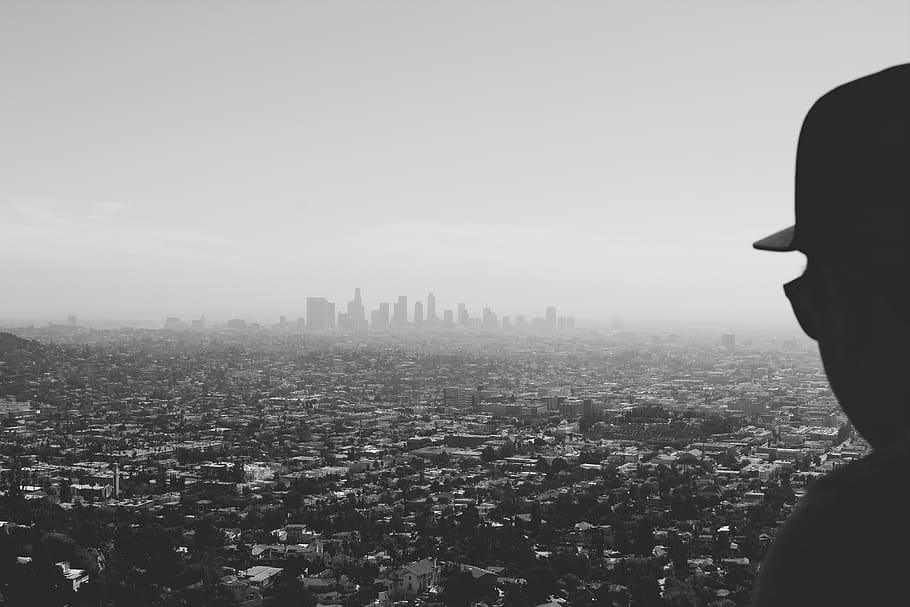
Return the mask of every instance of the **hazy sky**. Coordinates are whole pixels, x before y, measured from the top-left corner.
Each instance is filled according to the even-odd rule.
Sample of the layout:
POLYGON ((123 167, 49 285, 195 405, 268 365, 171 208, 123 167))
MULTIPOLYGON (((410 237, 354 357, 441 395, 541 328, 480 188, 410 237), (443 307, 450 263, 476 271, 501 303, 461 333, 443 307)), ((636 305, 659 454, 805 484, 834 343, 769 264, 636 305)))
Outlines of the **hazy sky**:
POLYGON ((403 293, 412 301, 434 290, 441 310, 464 300, 475 315, 486 305, 503 314, 542 315, 545 304, 581 318, 624 316, 628 323, 657 319, 725 322, 731 328, 770 321, 793 324, 780 285, 800 272, 803 256, 764 254, 751 250, 751 241, 792 222, 794 156, 799 125, 816 97, 841 82, 910 59, 910 4, 903 1, 512 1, 113 2, 4 0, 0 10, 0 317, 162 318, 168 316, 273 320, 305 315, 305 296, 328 296, 342 306, 360 286, 368 310, 403 293))

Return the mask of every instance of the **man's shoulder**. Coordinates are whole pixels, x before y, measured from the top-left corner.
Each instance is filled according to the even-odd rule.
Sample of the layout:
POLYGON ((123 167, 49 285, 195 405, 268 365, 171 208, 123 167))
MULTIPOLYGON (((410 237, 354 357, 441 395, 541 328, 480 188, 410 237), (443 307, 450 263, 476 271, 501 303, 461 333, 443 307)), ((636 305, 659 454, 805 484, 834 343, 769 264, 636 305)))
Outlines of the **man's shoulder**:
POLYGON ((757 590, 755 605, 781 605, 846 604, 890 587, 888 581, 903 578, 894 575, 895 567, 907 560, 902 548, 910 539, 910 526, 905 522, 903 514, 910 505, 910 488, 905 480, 910 467, 910 438, 838 469, 814 483, 792 515, 779 531, 770 551, 764 560, 757 590))

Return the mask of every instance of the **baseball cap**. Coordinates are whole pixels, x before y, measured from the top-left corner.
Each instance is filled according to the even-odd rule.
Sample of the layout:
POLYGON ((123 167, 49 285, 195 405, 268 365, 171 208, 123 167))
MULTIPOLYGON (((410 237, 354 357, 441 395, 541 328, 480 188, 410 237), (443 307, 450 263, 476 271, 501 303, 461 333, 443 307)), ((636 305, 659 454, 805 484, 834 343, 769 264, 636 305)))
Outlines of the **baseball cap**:
POLYGON ((868 256, 910 253, 910 63, 892 67, 849 82, 831 90, 816 101, 807 114, 801 129, 797 149, 795 191, 795 224, 753 243, 756 249, 774 251, 800 251, 812 256, 831 258, 863 258, 868 256))

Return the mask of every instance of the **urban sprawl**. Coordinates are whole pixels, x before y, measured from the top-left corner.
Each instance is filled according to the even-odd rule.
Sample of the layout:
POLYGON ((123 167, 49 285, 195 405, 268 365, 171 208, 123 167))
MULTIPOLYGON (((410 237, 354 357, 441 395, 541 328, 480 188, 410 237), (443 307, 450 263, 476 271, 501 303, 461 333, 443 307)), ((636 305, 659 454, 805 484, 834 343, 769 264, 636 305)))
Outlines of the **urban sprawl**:
POLYGON ((723 334, 704 339, 668 334, 581 330, 553 310, 520 326, 488 311, 478 320, 451 310, 437 318, 434 299, 409 318, 406 299, 366 315, 359 294, 339 316, 321 297, 307 301, 307 321, 263 326, 237 321, 222 326, 168 319, 164 329, 85 329, 72 317, 63 325, 8 329, 0 341, 0 605, 367 607, 399 605, 508 606, 746 606, 762 559, 777 530, 814 479, 865 454, 867 447, 852 431, 830 391, 812 342, 723 334))

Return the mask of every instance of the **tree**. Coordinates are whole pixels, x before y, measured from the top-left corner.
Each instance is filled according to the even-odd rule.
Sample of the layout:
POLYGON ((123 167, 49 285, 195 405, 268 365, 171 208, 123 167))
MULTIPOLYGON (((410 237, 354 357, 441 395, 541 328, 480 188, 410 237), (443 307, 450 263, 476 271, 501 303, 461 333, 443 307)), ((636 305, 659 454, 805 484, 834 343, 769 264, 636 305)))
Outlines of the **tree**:
POLYGON ((71 487, 69 479, 62 479, 59 483, 59 498, 61 502, 65 503, 71 501, 71 487))
POLYGON ((854 432, 852 426, 848 423, 846 423, 841 425, 838 429, 837 434, 837 439, 838 443, 841 443, 853 436, 854 432))
POLYGON ((194 538, 194 542, 197 547, 204 548, 211 548, 220 547, 223 543, 221 531, 214 526, 208 519, 202 519, 196 526, 196 533, 194 538))
POLYGON ((303 496, 301 492, 295 489, 290 489, 283 499, 284 506, 289 510, 297 510, 303 505, 303 496))
POLYGON ((690 582, 677 578, 667 578, 663 596, 663 605, 666 607, 688 607, 699 604, 697 595, 690 582))
POLYGON ((284 574, 279 576, 272 588, 270 593, 274 599, 271 604, 275 607, 311 607, 315 605, 316 601, 303 586, 298 576, 284 574))
POLYGON ((476 601, 482 598, 485 592, 483 587, 470 572, 456 572, 445 579, 443 583, 444 593, 444 604, 456 607, 467 607, 476 601))
POLYGON ((556 575, 550 567, 533 567, 528 570, 526 575, 527 583, 525 587, 525 593, 532 604, 537 604, 546 601, 548 597, 557 590, 557 579, 556 575))
POLYGON ((642 517, 636 528, 634 539, 634 544, 633 548, 635 553, 640 556, 649 556, 654 547, 655 543, 653 531, 653 525, 648 517, 642 517))
POLYGON ((483 462, 488 463, 495 461, 496 455, 495 451, 492 446, 487 445, 483 450, 481 454, 481 458, 483 462))
POLYGON ((632 607, 657 607, 661 604, 660 589, 656 577, 652 574, 646 573, 633 576, 630 584, 631 604, 632 607))
POLYGON ((117 555, 127 566, 146 570, 154 583, 163 584, 176 571, 177 566, 174 541, 168 532, 161 525, 154 523, 134 530, 128 527, 123 527, 119 529, 115 538, 115 548, 117 555))
POLYGON ((591 553, 598 559, 598 563, 603 558, 605 545, 602 529, 597 528, 593 530, 593 534, 591 544, 591 553))
POLYGON ((590 429, 594 422, 594 416, 590 414, 586 414, 581 416, 579 420, 579 430, 582 434, 586 434, 590 429))
POLYGON ((552 461, 550 468, 550 473, 555 475, 565 471, 568 469, 568 465, 565 459, 558 457, 552 461))
POLYGON ((539 531, 542 520, 540 504, 536 501, 531 503, 530 522, 530 527, 531 531, 535 532, 539 531))

